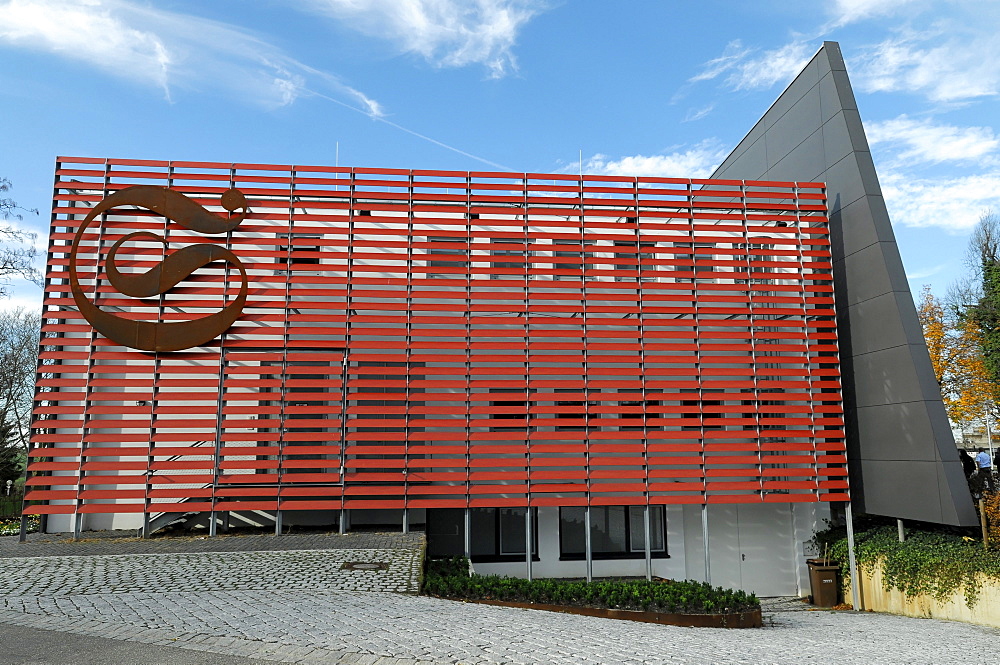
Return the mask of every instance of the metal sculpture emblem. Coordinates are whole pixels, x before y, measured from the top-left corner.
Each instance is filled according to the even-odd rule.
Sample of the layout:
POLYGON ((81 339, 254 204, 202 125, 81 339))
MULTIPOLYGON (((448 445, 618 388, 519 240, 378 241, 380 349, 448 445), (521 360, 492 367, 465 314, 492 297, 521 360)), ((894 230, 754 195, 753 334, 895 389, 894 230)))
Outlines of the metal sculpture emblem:
POLYGON ((89 212, 76 233, 69 256, 69 275, 72 294, 81 313, 98 332, 119 344, 144 351, 177 351, 201 345, 220 335, 238 319, 245 305, 248 293, 247 273, 240 259, 229 250, 221 246, 205 243, 190 245, 171 253, 147 272, 133 274, 120 272, 116 264, 116 254, 123 243, 139 238, 151 238, 167 246, 166 240, 153 232, 143 231, 128 234, 119 239, 107 254, 105 265, 109 282, 124 295, 143 298, 164 294, 198 269, 215 261, 225 261, 239 270, 242 280, 239 295, 219 312, 195 320, 179 322, 154 322, 129 319, 102 310, 83 292, 77 272, 77 261, 84 232, 97 216, 117 206, 138 206, 163 216, 185 228, 203 234, 220 234, 232 230, 244 220, 248 211, 247 202, 243 192, 231 188, 222 195, 221 204, 231 214, 228 219, 213 214, 188 197, 174 190, 153 186, 132 186, 107 196, 89 212))

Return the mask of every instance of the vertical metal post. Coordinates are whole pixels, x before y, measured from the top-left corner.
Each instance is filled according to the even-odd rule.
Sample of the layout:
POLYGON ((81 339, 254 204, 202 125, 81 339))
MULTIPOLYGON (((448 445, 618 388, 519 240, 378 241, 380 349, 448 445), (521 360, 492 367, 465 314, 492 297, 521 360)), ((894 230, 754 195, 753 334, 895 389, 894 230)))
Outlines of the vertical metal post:
POLYGON ((651 547, 651 536, 650 513, 649 506, 645 505, 643 515, 644 519, 645 555, 646 579, 651 582, 652 576, 651 547))
POLYGON ((593 581, 593 563, 592 552, 591 529, 591 510, 589 504, 585 509, 585 551, 586 573, 586 580, 589 582, 593 581))
POLYGON ((704 549, 705 581, 711 585, 710 555, 709 538, 709 526, 707 510, 707 504, 702 504, 702 526, 704 549))
MULTIPOLYGON (((142 539, 148 539, 150 536, 150 514, 147 504, 147 509, 144 510, 143 517, 142 535, 142 539)), ((148 486, 148 480, 147 483, 148 486)))
POLYGON ((527 579, 532 581, 532 546, 533 542, 532 513, 530 506, 526 508, 525 527, 526 564, 527 579))
MULTIPOLYGON (((793 558, 797 558, 798 542, 796 536, 795 503, 787 504, 789 508, 790 528, 790 548, 793 558)), ((804 591, 804 585, 802 577, 802 565, 795 565, 796 588, 800 594, 804 591)), ((811 503, 808 507, 812 507, 811 503)))
POLYGON ((214 509, 210 512, 209 533, 209 537, 215 537, 217 534, 217 521, 218 513, 214 509))
POLYGON ((20 520, 19 542, 26 542, 27 528, 27 524, 28 516, 22 512, 20 520))
POLYGON ((403 508, 402 513, 402 530, 401 528, 403 534, 409 533, 409 521, 408 508, 403 508))
POLYGON ((987 442, 989 450, 990 460, 992 461, 994 454, 994 449, 992 441, 991 422, 990 422, 992 415, 989 409, 987 407, 987 412, 985 418, 986 426, 987 442))
POLYGON ((861 611, 860 590, 860 580, 858 576, 855 553, 855 544, 852 509, 851 503, 847 501, 845 513, 847 529, 849 563, 852 585, 852 606, 855 611, 861 611))
POLYGON ((338 520, 338 530, 341 535, 345 534, 347 529, 346 520, 346 509, 341 508, 338 520))
POLYGON ((987 518, 985 511, 984 499, 980 497, 978 502, 981 526, 984 549, 989 550, 989 540, 987 518))
POLYGON ((905 532, 903 519, 897 519, 898 542, 902 543, 905 542, 905 532))
POLYGON ((467 507, 464 514, 464 552, 466 557, 471 561, 471 509, 467 507))
POLYGON ((76 540, 80 538, 82 529, 83 514, 78 512, 74 514, 73 521, 73 539, 76 540))
POLYGON ((275 535, 281 535, 283 530, 282 525, 282 511, 279 509, 275 511, 275 529, 274 531, 275 535))

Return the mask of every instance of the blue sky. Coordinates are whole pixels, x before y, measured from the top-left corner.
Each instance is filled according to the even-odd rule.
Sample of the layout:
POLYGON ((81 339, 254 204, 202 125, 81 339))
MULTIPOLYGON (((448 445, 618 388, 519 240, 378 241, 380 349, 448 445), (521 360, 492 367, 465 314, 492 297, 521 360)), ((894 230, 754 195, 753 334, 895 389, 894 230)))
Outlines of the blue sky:
MULTIPOLYGON (((0 174, 14 183, 11 195, 26 207, 43 210, 20 224, 45 231, 55 155, 330 165, 339 165, 474 170, 573 171, 601 173, 703 177, 732 149, 826 39, 841 42, 913 291, 928 283, 941 295, 962 270, 967 235, 984 210, 1000 211, 1000 6, 996 0, 837 0, 790 3, 785 0, 609 3, 596 0, 222 0, 0 0, 0 174)), ((10 304, 39 305, 40 289, 16 282, 10 304)))

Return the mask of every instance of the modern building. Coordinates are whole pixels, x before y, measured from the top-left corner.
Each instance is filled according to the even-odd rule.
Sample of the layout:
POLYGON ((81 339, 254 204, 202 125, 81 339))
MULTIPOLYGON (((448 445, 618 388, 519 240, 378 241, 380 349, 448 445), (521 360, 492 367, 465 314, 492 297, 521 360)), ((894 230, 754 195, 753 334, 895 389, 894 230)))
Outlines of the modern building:
POLYGON ((538 576, 647 575, 703 579, 772 596, 805 590, 803 544, 836 504, 852 499, 871 513, 961 524, 976 519, 930 368, 839 52, 828 42, 711 180, 75 158, 58 158, 43 317, 38 402, 25 513, 43 515, 49 531, 119 528, 152 529, 178 518, 201 519, 211 534, 239 522, 268 523, 279 533, 295 524, 426 528, 431 554, 470 554, 479 571, 538 576), (920 474, 923 497, 907 496, 908 474, 920 474))

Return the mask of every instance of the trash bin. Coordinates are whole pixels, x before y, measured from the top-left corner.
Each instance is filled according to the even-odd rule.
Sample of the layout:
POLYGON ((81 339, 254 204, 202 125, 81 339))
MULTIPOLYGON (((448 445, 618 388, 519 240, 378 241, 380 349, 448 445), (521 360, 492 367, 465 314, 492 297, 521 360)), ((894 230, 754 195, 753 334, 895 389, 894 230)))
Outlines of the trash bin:
POLYGON ((827 559, 808 559, 807 563, 809 570, 809 574, 812 597, 812 604, 821 607, 832 607, 837 604, 839 592, 839 565, 827 559))

